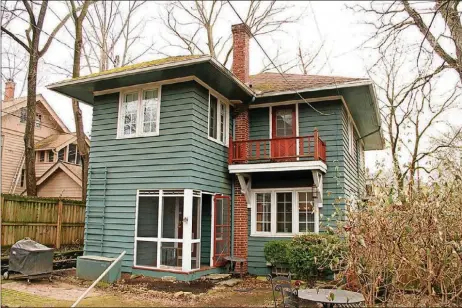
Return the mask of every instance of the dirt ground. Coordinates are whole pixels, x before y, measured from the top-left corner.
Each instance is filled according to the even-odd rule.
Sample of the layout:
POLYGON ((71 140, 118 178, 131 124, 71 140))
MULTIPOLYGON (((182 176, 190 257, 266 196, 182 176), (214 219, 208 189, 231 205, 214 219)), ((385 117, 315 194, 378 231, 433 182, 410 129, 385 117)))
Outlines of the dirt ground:
MULTIPOLYGON (((271 288, 267 280, 254 277, 246 277, 235 286, 229 287, 218 285, 216 281, 204 280, 197 280, 193 282, 173 282, 141 276, 133 277, 124 274, 122 280, 115 284, 99 283, 86 299, 81 302, 81 306, 92 307, 136 306, 153 307, 216 307, 237 306, 241 307, 264 306, 269 307, 273 305, 271 288)), ((92 282, 84 281, 75 278, 75 270, 58 271, 51 281, 46 280, 38 281, 33 281, 29 284, 23 280, 14 280, 2 281, 2 300, 1 305, 11 307, 38 306, 61 307, 65 306, 69 307, 92 282)))

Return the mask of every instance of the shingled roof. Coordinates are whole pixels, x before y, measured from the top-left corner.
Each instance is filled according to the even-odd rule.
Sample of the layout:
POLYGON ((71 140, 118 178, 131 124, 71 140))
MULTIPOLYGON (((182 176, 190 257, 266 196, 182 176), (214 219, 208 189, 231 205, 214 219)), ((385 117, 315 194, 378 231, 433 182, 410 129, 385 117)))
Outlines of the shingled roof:
POLYGON ((268 72, 250 76, 250 82, 252 89, 256 91, 259 94, 273 93, 278 92, 319 88, 327 86, 342 85, 356 82, 367 81, 370 79, 334 76, 312 75, 290 74, 284 74, 284 77, 277 73, 268 72))

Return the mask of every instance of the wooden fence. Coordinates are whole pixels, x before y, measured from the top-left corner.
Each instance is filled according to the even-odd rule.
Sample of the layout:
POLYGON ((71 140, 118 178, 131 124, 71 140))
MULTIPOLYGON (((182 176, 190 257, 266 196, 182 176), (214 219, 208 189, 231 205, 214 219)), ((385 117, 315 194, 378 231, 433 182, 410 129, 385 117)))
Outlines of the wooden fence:
POLYGON ((12 245, 18 240, 28 237, 42 244, 58 248, 62 245, 83 244, 84 234, 85 212, 85 203, 81 201, 69 200, 63 199, 26 197, 14 195, 1 195, 1 247, 7 247, 12 245))

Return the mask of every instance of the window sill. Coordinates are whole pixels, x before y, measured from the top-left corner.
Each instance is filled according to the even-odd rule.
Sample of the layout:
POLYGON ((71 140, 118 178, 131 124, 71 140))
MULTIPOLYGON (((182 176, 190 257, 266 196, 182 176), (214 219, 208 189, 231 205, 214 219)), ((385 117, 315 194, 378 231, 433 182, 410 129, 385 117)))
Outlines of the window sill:
POLYGON ((208 136, 208 139, 216 143, 228 148, 230 146, 226 143, 224 143, 212 137, 208 136))
POLYGON ((141 135, 125 136, 117 136, 116 139, 128 139, 139 138, 148 137, 159 136, 159 133, 154 133, 150 134, 141 135))
POLYGON ((280 238, 288 238, 293 237, 299 234, 291 233, 277 234, 273 234, 263 233, 265 234, 259 233, 254 233, 249 235, 251 236, 249 237, 263 237, 280 238))

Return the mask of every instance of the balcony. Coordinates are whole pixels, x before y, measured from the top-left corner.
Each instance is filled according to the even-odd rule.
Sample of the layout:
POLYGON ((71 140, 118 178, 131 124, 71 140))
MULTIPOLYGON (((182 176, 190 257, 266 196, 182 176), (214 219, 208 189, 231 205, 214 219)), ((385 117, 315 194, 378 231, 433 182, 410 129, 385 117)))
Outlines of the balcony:
POLYGON ((230 141, 229 154, 229 165, 244 164, 248 164, 289 162, 312 161, 326 162, 326 144, 319 136, 316 129, 313 135, 294 137, 286 137, 270 139, 261 139, 237 141, 230 141))

